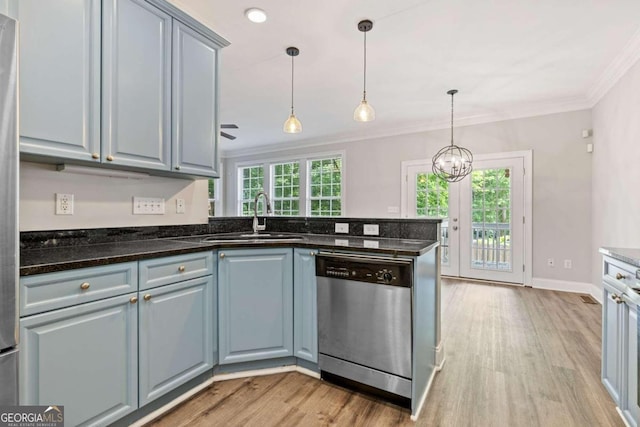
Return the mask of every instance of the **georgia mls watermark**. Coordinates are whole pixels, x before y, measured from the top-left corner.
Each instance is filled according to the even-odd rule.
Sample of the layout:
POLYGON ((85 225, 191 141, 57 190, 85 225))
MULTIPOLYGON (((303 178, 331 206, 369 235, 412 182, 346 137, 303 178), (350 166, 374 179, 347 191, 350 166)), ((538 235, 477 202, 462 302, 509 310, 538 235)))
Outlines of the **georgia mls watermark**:
POLYGON ((53 405, 49 406, 0 406, 0 427, 64 427, 64 407, 59 405, 53 405))

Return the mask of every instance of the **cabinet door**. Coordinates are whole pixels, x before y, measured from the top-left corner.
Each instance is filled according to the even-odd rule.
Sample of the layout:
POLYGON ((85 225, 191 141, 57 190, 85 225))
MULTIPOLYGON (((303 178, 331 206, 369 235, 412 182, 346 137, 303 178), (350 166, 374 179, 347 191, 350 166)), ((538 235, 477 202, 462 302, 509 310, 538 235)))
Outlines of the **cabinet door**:
POLYGON ((625 341, 625 367, 622 374, 626 381, 626 392, 624 396, 621 409, 628 423, 631 427, 637 427, 639 422, 640 410, 638 399, 638 328, 637 305, 627 302, 625 311, 627 315, 625 341))
POLYGON ((103 95, 102 152, 103 162, 115 164, 165 170, 170 169, 171 49, 171 17, 143 0, 103 0, 103 95))
POLYGON ((137 294, 128 294, 78 306, 53 311, 20 319, 20 405, 47 405, 56 404, 65 406, 65 424, 70 426, 83 425, 106 425, 135 410, 138 406, 137 386, 138 344, 137 305, 129 300, 137 294))
POLYGON ((301 249, 295 249, 294 254, 294 356, 316 363, 318 360, 317 339, 317 299, 316 280, 315 257, 317 250, 301 249))
POLYGON ((219 129, 217 109, 218 51, 219 46, 195 31, 174 20, 173 35, 173 67, 172 152, 172 163, 174 170, 186 173, 214 177, 218 176, 217 146, 219 129))
POLYGON ((148 290, 139 293, 140 351, 139 399, 141 407, 213 367, 213 301, 212 297, 213 283, 212 275, 204 277, 148 290))
POLYGON ((618 304, 611 296, 621 294, 615 289, 603 281, 603 330, 602 337, 603 341, 602 348, 603 353, 602 358, 602 379, 603 383, 617 405, 620 405, 621 389, 621 382, 620 375, 622 359, 621 346, 622 304, 618 304))
POLYGON ((219 320, 219 352, 220 364, 226 364, 273 358, 293 355, 293 295, 292 250, 279 248, 263 249, 227 250, 219 252, 218 285, 219 320))
POLYGON ((35 0, 9 0, 9 14, 19 21, 20 67, 20 151, 26 153, 75 159, 99 161, 100 141, 100 47, 101 19, 100 0, 68 0, 63 2, 35 0))

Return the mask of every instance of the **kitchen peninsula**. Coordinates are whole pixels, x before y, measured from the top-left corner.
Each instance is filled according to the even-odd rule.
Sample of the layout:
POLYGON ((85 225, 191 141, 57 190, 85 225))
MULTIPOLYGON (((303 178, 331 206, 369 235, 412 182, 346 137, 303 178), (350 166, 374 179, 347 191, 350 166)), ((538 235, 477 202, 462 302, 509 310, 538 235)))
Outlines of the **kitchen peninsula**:
MULTIPOLYGON (((365 219, 339 218, 340 223, 349 223, 352 234, 334 235, 334 219, 268 217, 266 230, 255 236, 251 231, 250 218, 218 218, 205 225, 21 233, 20 302, 22 346, 20 399, 27 405, 53 398, 65 405, 65 413, 70 423, 128 424, 163 407, 182 395, 228 376, 268 369, 289 369, 324 378, 323 367, 319 365, 316 254, 366 256, 384 262, 405 262, 410 268, 411 306, 404 311, 413 313, 410 326, 413 345, 406 356, 410 360, 405 397, 413 417, 418 415, 430 383, 442 363, 439 326, 439 220, 365 219), (379 236, 362 236, 363 224, 377 224, 379 236), (58 388, 60 374, 73 384, 65 391, 58 388), (62 351, 64 358, 50 357, 62 351)), ((392 285, 397 277, 381 269, 379 283, 392 285)))

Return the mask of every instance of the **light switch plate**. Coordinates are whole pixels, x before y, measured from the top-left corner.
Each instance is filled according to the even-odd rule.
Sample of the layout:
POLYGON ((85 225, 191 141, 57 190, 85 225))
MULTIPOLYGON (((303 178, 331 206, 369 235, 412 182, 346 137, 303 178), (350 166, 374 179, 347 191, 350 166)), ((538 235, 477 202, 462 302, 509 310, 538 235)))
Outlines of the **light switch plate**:
POLYGON ((133 215, 165 215, 165 202, 164 198, 159 198, 137 197, 133 196, 133 215))
POLYGON ((347 223, 335 223, 335 233, 343 233, 348 234, 349 232, 349 224, 347 223))
POLYGON ((379 234, 379 225, 377 224, 365 224, 363 228, 363 234, 366 235, 373 235, 378 236, 379 234))

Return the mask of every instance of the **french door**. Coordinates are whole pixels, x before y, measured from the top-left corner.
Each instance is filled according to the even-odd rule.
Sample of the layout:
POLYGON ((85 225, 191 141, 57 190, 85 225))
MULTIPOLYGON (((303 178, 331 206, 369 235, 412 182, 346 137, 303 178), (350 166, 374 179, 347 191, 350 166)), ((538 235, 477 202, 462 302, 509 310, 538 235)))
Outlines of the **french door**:
POLYGON ((473 172, 458 183, 448 183, 439 179, 432 173, 430 161, 404 164, 405 182, 403 217, 437 217, 443 219, 441 230, 442 275, 515 283, 524 283, 525 253, 525 211, 524 158, 519 156, 494 158, 484 157, 473 162, 473 172))

